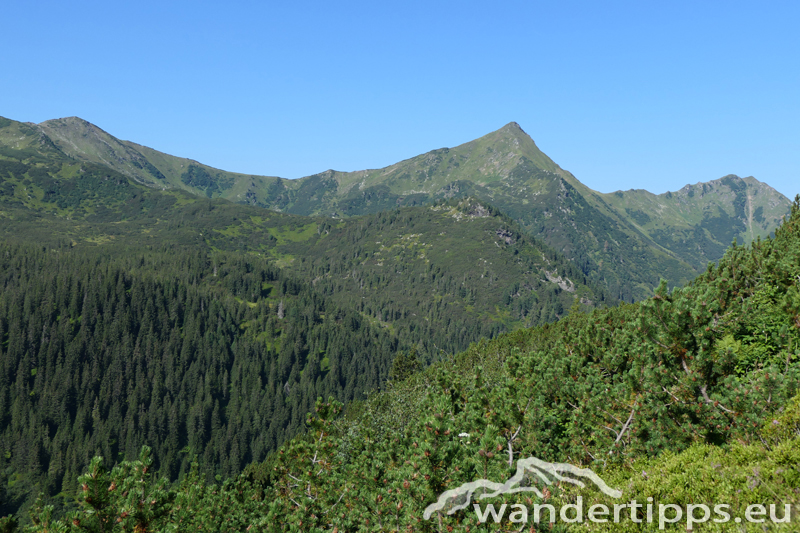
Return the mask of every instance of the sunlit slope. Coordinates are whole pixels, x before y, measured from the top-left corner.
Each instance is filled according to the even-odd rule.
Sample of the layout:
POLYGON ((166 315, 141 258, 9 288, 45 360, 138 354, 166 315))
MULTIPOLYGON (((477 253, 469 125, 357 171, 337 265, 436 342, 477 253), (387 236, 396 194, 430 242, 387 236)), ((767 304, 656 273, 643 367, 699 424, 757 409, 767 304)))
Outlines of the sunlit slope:
POLYGON ((259 191, 266 190, 275 178, 234 173, 220 170, 187 158, 177 157, 128 141, 121 140, 77 116, 46 121, 35 126, 68 156, 81 161, 86 161, 105 165, 138 182, 153 187, 183 189, 193 193, 210 197, 220 197, 243 203, 254 203, 260 199, 259 191))
POLYGON ((193 195, 183 190, 150 187, 102 164, 76 160, 46 141, 39 131, 27 125, 9 122, 0 134, 18 140, 24 151, 7 148, 0 163, 0 219, 0 237, 44 243, 70 243, 74 246, 120 244, 160 246, 169 245, 189 246, 202 250, 252 253, 273 261, 276 266, 293 270, 300 280, 311 281, 336 304, 357 309, 362 317, 377 327, 385 328, 404 345, 417 345, 421 355, 428 360, 466 348, 471 342, 519 327, 551 322, 565 315, 576 300, 586 309, 616 303, 616 298, 542 240, 529 237, 520 226, 490 205, 477 199, 453 200, 432 206, 405 207, 396 210, 340 220, 297 215, 193 195))
POLYGON ((617 303, 599 284, 593 283, 572 263, 541 241, 530 237, 512 220, 477 199, 450 200, 433 206, 419 206, 348 219, 305 241, 291 242, 278 246, 278 252, 295 258, 287 267, 313 282, 316 287, 335 300, 357 304, 371 320, 395 331, 402 340, 412 338, 414 331, 423 330, 421 345, 426 354, 449 352, 474 340, 521 327, 551 322, 565 315, 573 305, 586 309, 617 303))
POLYGON ((788 199, 768 185, 752 177, 741 178, 732 174, 710 182, 687 185, 678 191, 656 195, 642 189, 623 191, 601 195, 604 200, 622 214, 628 215, 635 225, 654 240, 658 244, 679 254, 697 267, 701 267, 709 261, 716 261, 735 238, 737 242, 748 244, 759 238, 764 238, 772 233, 788 211, 790 203, 788 199))
POLYGON ((791 205, 788 199, 751 177, 745 180, 732 176, 695 186, 699 192, 695 196, 690 189, 658 196, 642 191, 606 194, 592 190, 550 159, 516 123, 510 123, 493 133, 456 147, 438 149, 381 169, 345 173, 332 170, 291 182, 284 180, 274 182, 266 206, 286 212, 346 216, 377 212, 401 205, 416 205, 453 197, 475 197, 496 206, 520 224, 528 234, 536 236, 575 262, 586 274, 603 283, 619 298, 633 299, 648 295, 662 277, 674 285, 682 285, 702 271, 708 261, 717 261, 735 236, 742 243, 772 232, 791 205), (644 223, 640 213, 653 213, 650 224, 644 223), (656 205, 650 205, 656 200, 668 208, 656 205))
POLYGON ((182 190, 211 198, 221 198, 291 214, 340 218, 376 213, 400 207, 428 204, 447 198, 475 198, 495 206, 515 220, 530 236, 535 236, 570 259, 595 281, 604 284, 615 297, 631 300, 647 296, 662 277, 674 285, 682 285, 702 271, 708 261, 717 261, 735 236, 742 243, 770 233, 789 208, 789 200, 753 178, 742 179, 732 176, 657 196, 641 190, 603 194, 589 188, 543 153, 519 125, 513 122, 478 139, 452 148, 441 148, 380 169, 345 172, 331 170, 296 180, 231 173, 119 139, 75 117, 48 121, 34 127, 40 143, 49 141, 69 157, 106 166, 150 187, 182 190))

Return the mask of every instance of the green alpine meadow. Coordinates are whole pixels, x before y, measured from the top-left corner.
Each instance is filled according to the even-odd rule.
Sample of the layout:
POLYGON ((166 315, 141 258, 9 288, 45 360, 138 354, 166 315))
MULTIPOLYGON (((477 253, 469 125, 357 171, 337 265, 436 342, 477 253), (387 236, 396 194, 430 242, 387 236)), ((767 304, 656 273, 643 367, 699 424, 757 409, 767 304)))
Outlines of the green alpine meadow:
POLYGON ((595 192, 549 158, 515 121, 459 147, 436 149, 383 168, 348 172, 329 170, 295 180, 230 172, 115 137, 77 116, 30 124, 0 117, 0 532, 229 532, 734 531, 800 532, 800 195, 792 201, 755 177, 720 176, 659 195, 643 189, 595 192))

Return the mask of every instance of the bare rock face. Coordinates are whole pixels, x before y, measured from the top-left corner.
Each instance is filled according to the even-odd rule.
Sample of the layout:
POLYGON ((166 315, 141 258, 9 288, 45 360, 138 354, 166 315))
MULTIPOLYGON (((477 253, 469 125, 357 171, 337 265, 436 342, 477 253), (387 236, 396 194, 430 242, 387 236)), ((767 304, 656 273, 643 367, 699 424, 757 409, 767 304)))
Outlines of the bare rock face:
POLYGON ((499 229, 495 232, 498 237, 503 239, 507 244, 514 244, 515 240, 513 238, 513 233, 506 229, 499 229))
POLYGON ((553 273, 545 270, 545 275, 548 281, 556 284, 563 290, 570 292, 575 292, 575 286, 573 282, 566 277, 556 276, 557 273, 553 272, 553 273))
POLYGON ((484 206, 480 204, 476 204, 470 208, 467 213, 469 216, 477 218, 485 218, 491 216, 490 211, 484 206))

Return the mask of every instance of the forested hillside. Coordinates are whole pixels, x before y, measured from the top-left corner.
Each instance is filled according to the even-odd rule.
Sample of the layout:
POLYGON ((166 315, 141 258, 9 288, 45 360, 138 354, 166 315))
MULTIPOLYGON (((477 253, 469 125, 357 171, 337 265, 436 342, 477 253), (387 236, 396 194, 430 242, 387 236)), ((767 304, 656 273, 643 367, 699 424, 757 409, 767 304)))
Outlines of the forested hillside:
MULTIPOLYGON (((529 456, 587 466, 615 481, 626 494, 668 503, 730 501, 740 514, 748 499, 736 494, 749 489, 754 502, 786 502, 800 512, 798 455, 800 432, 796 405, 789 411, 789 401, 800 388, 800 198, 793 207, 791 220, 778 229, 775 239, 730 249, 718 267, 713 266, 686 288, 668 291, 663 283, 652 299, 586 314, 577 312, 555 324, 519 331, 479 345, 400 384, 368 403, 360 417, 337 421, 329 416, 336 403, 319 404, 310 422, 312 434, 296 440, 249 475, 263 487, 271 519, 287 523, 283 530, 367 530, 464 530, 478 526, 475 514, 466 511, 425 521, 421 511, 445 491, 482 477, 502 482, 513 474, 515 460, 529 456), (695 485, 680 484, 674 455, 685 450, 686 475, 692 475, 690 463, 701 472, 704 452, 719 461, 717 478, 694 476, 695 485), (631 477, 644 475, 630 467, 647 463, 651 478, 632 485, 631 477), (771 464, 774 469, 759 473, 752 468, 771 464), (310 470, 311 462, 324 466, 310 470)), ((504 501, 526 503, 524 496, 504 501)), ((506 530, 520 526, 506 522, 506 530)))
POLYGON ((183 191, 146 188, 111 168, 70 158, 32 126, 8 121, 0 130, 0 140, 7 146, 0 156, 0 184, 8 193, 0 197, 0 234, 46 243, 61 238, 77 244, 145 244, 157 247, 178 244, 205 250, 250 252, 273 260, 277 266, 292 268, 295 277, 317 285, 319 292, 356 311, 379 327, 384 327, 408 346, 417 344, 420 355, 427 361, 465 349, 471 342, 522 326, 547 322, 562 317, 577 296, 589 308, 616 301, 599 281, 591 282, 585 274, 538 239, 527 237, 520 227, 486 203, 472 199, 426 208, 405 208, 367 217, 341 220, 282 214, 260 208, 195 197, 183 191))
MULTIPOLYGON (((418 230, 413 239, 396 239, 412 246, 383 254, 388 269, 349 264, 350 254, 339 260, 336 246, 379 220, 351 224, 302 246, 308 247, 294 278, 271 264, 270 256, 222 250, 175 234, 176 244, 164 236, 139 239, 136 221, 97 247, 51 236, 36 245, 19 238, 0 243, 0 408, 0 447, 5 455, 0 472, 9 483, 4 510, 13 510, 35 491, 70 493, 72 477, 95 453, 118 460, 135 458, 142 443, 153 446, 158 471, 172 480, 183 476, 194 453, 202 458, 203 474, 234 475, 304 428, 304 418, 318 396, 332 395, 346 404, 383 385, 398 349, 415 350, 423 363, 446 357, 479 339, 512 329, 524 322, 543 323, 565 315, 569 306, 583 297, 585 309, 604 304, 601 292, 586 287, 579 272, 557 255, 510 233, 500 217, 475 204, 482 216, 467 224, 474 232, 470 244, 485 250, 485 270, 449 271, 447 265, 462 264, 464 242, 450 242, 457 258, 438 264, 447 250, 428 251, 433 263, 415 256, 427 249, 418 239, 439 236, 423 225, 442 215, 458 228, 454 215, 469 217, 455 206, 441 206, 445 216, 431 210, 391 212, 383 222, 397 225, 399 234, 418 230)), ((296 251, 301 242, 272 240, 273 250, 296 251)), ((45 217, 37 221, 57 233, 54 222, 45 217)), ((213 209, 197 206, 211 220, 218 220, 213 209)))
MULTIPOLYGON (((352 194, 335 205, 366 214, 344 218, 306 217, 206 197, 220 177, 186 169, 189 182, 206 186, 202 198, 174 188, 149 187, 122 173, 129 165, 152 172, 130 147, 83 123, 84 134, 53 141, 41 127, 1 119, 0 138, 0 513, 33 511, 34 529, 243 530, 422 530, 475 527, 474 517, 462 513, 425 522, 420 511, 443 491, 479 477, 508 478, 515 460, 528 455, 592 467, 621 483, 632 464, 668 465, 676 452, 695 462, 702 445, 716 451, 754 446, 762 464, 794 464, 778 451, 796 444, 791 412, 779 414, 798 387, 800 240, 798 206, 773 240, 759 240, 781 208, 780 198, 759 212, 755 198, 771 203, 769 189, 731 177, 672 199, 625 193, 604 199, 556 167, 515 124, 460 148, 410 160, 379 175, 330 176, 298 183, 308 194, 286 196, 293 208, 313 211, 332 197, 322 185, 349 181, 352 194), (683 289, 670 289, 720 250, 720 239, 749 230, 755 245, 735 248, 683 289), (404 197, 403 208, 381 183, 389 176, 398 183, 445 184, 434 195, 404 197), (617 296, 627 299, 649 292, 659 275, 668 278, 648 301, 615 307, 617 296), (462 168, 477 171, 486 183, 446 181, 462 168), (93 150, 106 141, 113 150, 85 157, 84 139, 93 150), (652 207, 664 220, 644 219, 639 212, 652 207), (680 241, 688 255, 683 258, 669 247, 680 241), (486 168, 471 155, 490 154, 486 168), (64 151, 70 146, 84 154, 76 159, 64 151), (775 430, 761 430, 773 414, 775 430), (504 215, 486 199, 511 210, 504 215), (120 165, 103 162, 111 152, 120 165), (732 194, 733 215, 724 209, 732 194)), ((782 479, 790 486, 797 469, 787 468, 782 479)), ((783 499, 798 501, 769 478, 783 499)), ((729 466, 738 472, 752 463, 746 459, 729 466)))
POLYGON ((0 482, 5 512, 28 496, 27 490, 72 493, 73 479, 95 453, 116 460, 136 457, 143 443, 154 447, 157 472, 174 480, 185 473, 194 454, 202 458, 205 474, 231 476, 253 461, 258 461, 304 427, 305 416, 319 395, 333 395, 345 402, 360 399, 384 382, 397 349, 396 339, 365 321, 356 311, 332 305, 316 291, 257 258, 225 253, 212 254, 174 246, 157 249, 107 246, 94 249, 0 244, 0 414, 0 482))
MULTIPOLYGON (((516 460, 531 456, 590 467, 630 498, 654 498, 654 503, 729 503, 739 517, 749 503, 779 502, 800 513, 800 496, 795 489, 800 478, 800 402, 789 400, 800 391, 800 198, 796 199, 790 218, 771 239, 729 249, 719 266, 713 266, 686 288, 670 291, 662 284, 651 299, 585 314, 577 310, 555 324, 514 332, 476 345, 465 352, 400 381, 341 418, 339 402, 319 400, 307 421, 309 432, 292 440, 260 465, 252 465, 242 476, 211 487, 193 476, 174 489, 148 475, 149 449, 138 460, 107 471, 98 457, 80 479, 79 508, 59 524, 48 505, 34 509, 35 532, 70 526, 93 532, 108 527, 161 530, 242 531, 256 529, 272 531, 446 531, 519 530, 519 523, 480 524, 474 512, 439 513, 426 520, 422 511, 446 490, 481 477, 501 481, 510 478, 516 460), (143 496, 131 499, 128 486, 143 496)), ((574 502, 575 489, 552 487, 540 498, 506 494, 504 502, 528 505, 552 498, 553 503, 574 502)), ((658 530, 658 524, 593 525, 602 530, 658 530)), ((609 501, 590 487, 583 492, 589 503, 609 501)), ((730 525, 708 522, 697 530, 728 531, 730 525)), ((569 530, 577 526, 544 524, 532 530, 569 530)), ((792 531, 797 522, 772 525, 775 531, 792 531)), ((762 524, 741 524, 745 530, 761 530, 762 524)), ((686 530, 681 522, 670 530, 686 530)))
POLYGON ((278 251, 295 259, 287 265, 288 269, 312 281, 318 290, 340 303, 353 303, 373 321, 392 330, 406 345, 417 344, 420 355, 429 360, 463 350, 472 342, 521 327, 552 322, 565 315, 575 301, 584 309, 606 306, 615 302, 599 284, 590 282, 580 269, 539 240, 527 236, 518 225, 491 206, 474 199, 438 203, 431 207, 406 208, 350 219, 330 228, 328 234, 276 247, 278 251))
POLYGON ((233 476, 304 428, 303 419, 319 395, 348 403, 382 387, 398 352, 413 353, 406 365, 413 369, 464 349, 472 342, 523 326, 549 322, 564 316, 575 300, 586 310, 614 302, 561 255, 533 239, 489 205, 473 200, 397 210, 384 214, 341 221, 276 213, 259 208, 194 197, 182 191, 150 189, 105 166, 72 160, 29 125, 10 122, 0 129, 7 147, 0 155, 0 277, 3 289, 0 299, 0 447, 4 513, 28 506, 36 492, 70 495, 75 474, 97 453, 116 461, 135 458, 142 444, 153 446, 156 471, 174 480, 183 477, 194 454, 201 458, 202 476, 233 476))

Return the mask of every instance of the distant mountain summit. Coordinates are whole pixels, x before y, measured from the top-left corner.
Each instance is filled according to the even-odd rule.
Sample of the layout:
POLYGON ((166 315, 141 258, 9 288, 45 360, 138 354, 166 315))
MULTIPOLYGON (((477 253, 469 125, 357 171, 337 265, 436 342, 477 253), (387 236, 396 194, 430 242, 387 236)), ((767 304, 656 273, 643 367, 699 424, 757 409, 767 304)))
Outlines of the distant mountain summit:
POLYGON ((146 185, 168 184, 166 177, 141 154, 98 127, 78 117, 69 117, 45 121, 35 126, 43 133, 48 136, 61 151, 68 156, 77 159, 105 165, 146 185))
POLYGON ((117 171, 144 185, 161 188, 178 188, 209 197, 221 197, 243 203, 257 203, 260 198, 258 191, 264 190, 278 178, 233 173, 217 169, 190 159, 173 156, 129 141, 120 140, 94 125, 77 116, 46 121, 33 126, 49 138, 64 154, 75 159, 104 165, 117 171))
POLYGON ((348 216, 379 211, 401 205, 414 205, 440 198, 469 195, 486 187, 487 193, 477 195, 487 201, 491 201, 493 191, 501 195, 505 189, 512 189, 525 195, 535 194, 540 187, 526 190, 517 190, 525 166, 556 175, 563 172, 558 165, 542 152, 517 123, 512 122, 500 129, 473 141, 455 147, 434 150, 380 169, 346 172, 329 171, 296 180, 283 180, 276 185, 270 207, 300 214, 334 214, 348 216))
POLYGON ((516 221, 526 232, 541 239, 574 262, 590 278, 607 286, 614 297, 629 300, 647 296, 662 277, 676 285, 685 283, 703 270, 709 261, 717 261, 734 238, 743 244, 770 234, 790 209, 789 199, 752 177, 744 179, 731 175, 705 183, 689 185, 676 192, 657 195, 641 190, 600 193, 592 190, 542 152, 531 137, 514 121, 485 136, 452 148, 439 148, 383 168, 348 172, 329 170, 296 180, 232 173, 116 138, 101 129, 75 116, 30 126, 10 121, 0 129, 0 143, 20 143, 8 132, 25 130, 29 145, 60 152, 73 159, 107 166, 142 184, 160 189, 177 188, 199 195, 258 206, 290 214, 335 217, 359 216, 409 206, 428 204, 441 199, 472 197, 493 205, 516 221))
POLYGON ((735 175, 728 175, 720 179, 685 186, 677 191, 656 195, 644 190, 633 190, 602 195, 603 199, 619 212, 629 216, 635 226, 659 245, 680 254, 698 268, 711 261, 717 261, 735 238, 740 243, 748 243, 771 234, 787 213, 787 198, 768 185, 752 177, 741 178, 735 175))
POLYGON ((790 208, 789 200, 770 187, 754 179, 731 176, 659 196, 643 192, 605 194, 593 191, 543 153, 517 123, 512 122, 485 136, 453 148, 441 148, 381 169, 352 172, 329 171, 297 180, 277 180, 263 205, 280 211, 309 215, 355 216, 407 205, 417 205, 444 198, 473 196, 494 205, 520 223, 530 234, 537 236, 577 263, 586 274, 604 282, 616 297, 628 300, 646 296, 663 276, 674 285, 683 284, 703 270, 708 262, 718 260, 734 237, 743 243, 769 235, 790 208))

